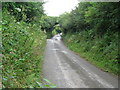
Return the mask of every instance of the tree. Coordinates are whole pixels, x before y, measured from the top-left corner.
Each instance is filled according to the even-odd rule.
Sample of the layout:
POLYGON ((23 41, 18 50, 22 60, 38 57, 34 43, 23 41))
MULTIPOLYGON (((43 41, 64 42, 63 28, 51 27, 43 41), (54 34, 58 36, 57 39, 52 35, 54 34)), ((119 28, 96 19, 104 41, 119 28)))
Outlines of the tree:
POLYGON ((4 2, 2 3, 3 11, 6 9, 10 12, 11 15, 15 16, 16 20, 19 21, 23 20, 24 21, 29 23, 30 22, 34 21, 37 17, 42 17, 40 16, 44 15, 44 13, 43 6, 44 2, 4 2))

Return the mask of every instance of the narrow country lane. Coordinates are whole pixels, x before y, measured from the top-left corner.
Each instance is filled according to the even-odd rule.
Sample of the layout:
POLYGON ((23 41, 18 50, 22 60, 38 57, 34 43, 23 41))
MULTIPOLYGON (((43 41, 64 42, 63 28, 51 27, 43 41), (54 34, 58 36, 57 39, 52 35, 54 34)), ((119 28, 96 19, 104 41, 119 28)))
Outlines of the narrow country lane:
POLYGON ((47 44, 45 52, 43 68, 43 74, 44 78, 48 79, 49 80, 53 83, 56 84, 57 88, 118 88, 118 81, 117 77, 111 75, 105 72, 104 72, 92 65, 88 62, 83 59, 68 49, 67 48, 63 43, 64 42, 56 40, 48 39, 47 42, 47 44))

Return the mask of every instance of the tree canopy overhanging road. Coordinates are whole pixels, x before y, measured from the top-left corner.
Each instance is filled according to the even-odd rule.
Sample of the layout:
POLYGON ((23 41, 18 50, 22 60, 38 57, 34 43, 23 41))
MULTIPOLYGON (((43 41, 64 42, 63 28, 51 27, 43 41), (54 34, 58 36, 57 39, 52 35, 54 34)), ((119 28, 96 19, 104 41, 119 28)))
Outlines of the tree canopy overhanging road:
POLYGON ((56 84, 58 88, 59 87, 75 87, 84 88, 82 87, 89 88, 111 88, 118 87, 118 78, 115 76, 119 75, 119 69, 118 67, 120 59, 119 56, 120 55, 118 47, 119 47, 118 42, 119 34, 118 36, 120 18, 119 14, 120 8, 119 3, 113 2, 79 2, 75 8, 69 12, 64 13, 59 16, 50 16, 45 13, 44 6, 47 2, 41 1, 39 2, 4 2, 0 3, 1 9, 0 7, 0 12, 2 16, 2 20, 0 20, 1 25, 0 26, 0 35, 2 36, 0 44, 0 52, 1 50, 0 56, 3 58, 0 58, 0 67, 1 73, 0 71, 1 76, 0 87, 7 88, 52 88, 56 87, 52 84, 56 84), (46 46, 45 55, 43 53, 46 46), (42 76, 42 70, 44 75, 44 79, 42 76), (61 38, 64 42, 64 45, 61 40, 61 38), (46 39, 47 41, 47 47, 46 44, 46 39), (43 58, 43 54, 44 56, 44 61, 43 58))

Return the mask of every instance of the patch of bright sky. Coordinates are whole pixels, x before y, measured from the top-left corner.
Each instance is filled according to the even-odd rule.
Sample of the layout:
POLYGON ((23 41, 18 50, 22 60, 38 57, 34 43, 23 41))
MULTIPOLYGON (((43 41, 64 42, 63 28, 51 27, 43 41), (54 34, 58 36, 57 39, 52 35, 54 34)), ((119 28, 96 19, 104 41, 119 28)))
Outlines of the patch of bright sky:
POLYGON ((76 7, 79 1, 77 0, 43 0, 47 2, 44 4, 44 8, 45 12, 48 16, 58 16, 64 13, 65 12, 69 12, 76 7))

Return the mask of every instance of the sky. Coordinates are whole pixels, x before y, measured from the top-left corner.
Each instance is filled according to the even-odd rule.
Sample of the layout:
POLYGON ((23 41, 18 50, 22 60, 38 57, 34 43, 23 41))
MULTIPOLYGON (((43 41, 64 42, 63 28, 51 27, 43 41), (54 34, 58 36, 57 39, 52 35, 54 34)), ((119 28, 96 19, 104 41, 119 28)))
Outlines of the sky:
POLYGON ((45 0, 43 1, 47 1, 44 5, 44 9, 46 14, 49 16, 58 16, 64 13, 65 12, 70 12, 71 10, 75 8, 75 5, 76 7, 79 1, 77 0, 45 0))

